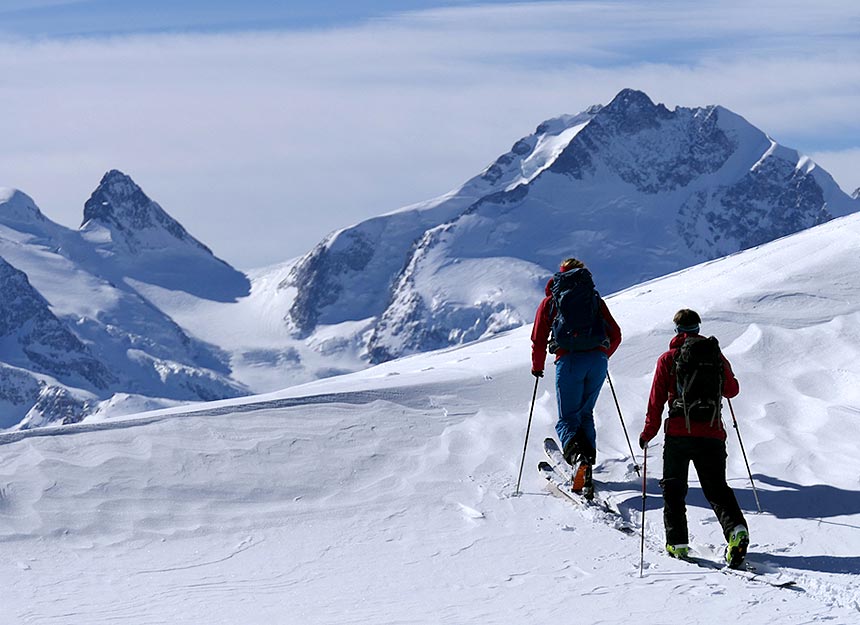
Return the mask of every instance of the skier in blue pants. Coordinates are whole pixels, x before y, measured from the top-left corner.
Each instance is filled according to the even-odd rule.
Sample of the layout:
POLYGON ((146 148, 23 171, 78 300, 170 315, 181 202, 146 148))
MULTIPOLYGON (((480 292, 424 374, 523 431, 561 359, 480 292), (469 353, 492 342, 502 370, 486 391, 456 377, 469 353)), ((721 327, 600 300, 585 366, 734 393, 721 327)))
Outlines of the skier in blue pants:
POLYGON ((570 352, 565 354, 556 361, 556 389, 558 408, 558 421, 555 428, 563 449, 576 445, 583 455, 588 456, 590 463, 594 464, 596 453, 596 434, 593 411, 603 384, 607 376, 608 356, 600 350, 585 352, 570 352))
POLYGON ((546 285, 546 296, 537 309, 532 334, 532 375, 542 378, 548 348, 556 356, 556 389, 559 417, 556 428, 565 459, 573 465, 578 463, 572 489, 580 493, 586 485, 591 490, 591 469, 596 460, 596 434, 593 411, 602 385, 607 375, 608 358, 615 352, 621 341, 621 331, 605 303, 594 288, 591 275, 580 260, 569 258, 561 263, 560 270, 546 285))

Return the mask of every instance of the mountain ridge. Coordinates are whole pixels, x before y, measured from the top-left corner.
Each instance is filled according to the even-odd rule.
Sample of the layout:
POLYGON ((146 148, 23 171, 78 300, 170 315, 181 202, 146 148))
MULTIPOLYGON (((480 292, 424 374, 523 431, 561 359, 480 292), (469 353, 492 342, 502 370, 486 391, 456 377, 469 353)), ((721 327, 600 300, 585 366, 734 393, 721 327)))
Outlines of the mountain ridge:
MULTIPOLYGON (((124 395, 129 406, 150 402, 135 398, 162 397, 168 406, 173 401, 204 401, 246 394, 249 390, 231 378, 228 357, 219 349, 191 336, 145 297, 144 280, 159 285, 158 274, 145 268, 152 260, 150 250, 168 261, 165 266, 180 277, 174 281, 179 289, 190 280, 200 280, 200 273, 187 270, 225 266, 204 246, 191 243, 191 258, 182 250, 115 247, 113 239, 89 239, 97 219, 113 219, 111 199, 133 198, 139 202, 133 207, 161 211, 126 174, 113 170, 105 175, 86 209, 85 227, 76 232, 46 219, 31 198, 19 190, 0 191, 0 275, 5 299, 0 308, 0 338, 5 346, 0 381, 0 399, 8 402, 3 427, 33 427, 56 421, 75 422, 98 410, 109 398, 124 395), (109 208, 100 216, 93 213, 92 199, 109 208), (122 190, 108 189, 108 185, 123 185, 122 190), (129 261, 130 255, 139 259, 138 264, 129 261), (186 265, 175 265, 185 259, 186 265)), ((174 245, 187 245, 191 235, 164 213, 165 218, 149 223, 131 221, 125 225, 114 219, 110 224, 113 233, 140 226, 143 230, 170 227, 176 233, 186 235, 174 245)), ((227 265, 227 275, 240 275, 227 265)), ((198 292, 213 291, 203 285, 198 292)))
MULTIPOLYGON (((427 229, 414 221, 410 236, 379 241, 363 222, 334 234, 298 263, 286 285, 299 289, 288 316, 301 337, 312 333, 316 325, 372 318, 366 354, 372 364, 422 350, 448 346, 528 323, 546 279, 561 258, 575 254, 585 259, 605 293, 700 262, 752 247, 857 210, 859 206, 806 157, 780 145, 738 115, 721 106, 668 109, 637 90, 624 89, 607 106, 594 105, 579 115, 559 117, 539 125, 535 133, 516 142, 512 149, 463 186, 437 201, 451 209, 427 229), (342 262, 334 272, 326 261, 333 242, 340 243, 341 254, 353 252, 369 267, 379 246, 385 246, 389 266, 369 285, 364 274, 360 289, 352 287, 353 271, 342 262), (462 286, 469 278, 454 265, 477 260, 517 267, 520 276, 513 281, 495 269, 486 285, 462 286), (525 167, 541 145, 561 136, 564 144, 541 152, 541 166, 525 167), (352 317, 350 303, 358 296, 375 303, 352 317), (493 281, 503 281, 508 295, 500 295, 493 281)), ((408 219, 409 210, 380 218, 408 219)))
POLYGON ((213 254, 209 248, 189 234, 182 225, 167 214, 156 202, 152 201, 130 177, 118 170, 110 170, 104 176, 84 206, 83 220, 79 230, 86 232, 97 224, 109 229, 114 236, 112 240, 114 244, 123 244, 132 254, 159 244, 159 233, 166 233, 177 241, 186 243, 207 253, 213 254), (148 240, 141 235, 157 235, 148 240))
MULTIPOLYGON (((0 386, 24 424, 44 424, 56 409, 65 421, 179 401, 201 401, 267 391, 360 369, 409 354, 448 347, 493 336, 530 323, 546 282, 562 258, 575 255, 587 262, 603 295, 814 226, 860 209, 860 200, 847 196, 824 170, 722 106, 668 109, 641 92, 627 88, 608 103, 544 121, 475 176, 447 194, 374 217, 333 232, 301 258, 246 275, 215 256, 122 171, 109 170, 84 205, 82 227, 76 232, 51 222, 25 193, 0 189, 0 256, 48 303, 46 310, 117 379, 105 390, 89 382, 54 379, 24 356, 0 372, 0 386)), ((27 342, 18 330, 12 340, 27 342)))

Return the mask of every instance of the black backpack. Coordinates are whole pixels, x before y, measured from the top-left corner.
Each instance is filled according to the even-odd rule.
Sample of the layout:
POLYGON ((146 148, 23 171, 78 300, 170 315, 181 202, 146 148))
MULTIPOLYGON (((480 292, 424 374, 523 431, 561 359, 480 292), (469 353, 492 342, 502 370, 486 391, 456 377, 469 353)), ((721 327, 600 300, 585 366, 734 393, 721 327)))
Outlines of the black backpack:
POLYGON ((555 353, 559 348, 571 351, 588 351, 600 347, 610 347, 599 303, 599 295, 595 288, 590 272, 583 267, 569 271, 556 273, 553 278, 551 292, 556 313, 552 325, 552 339, 550 343, 550 352, 555 353))
POLYGON ((715 337, 688 336, 674 355, 674 367, 677 395, 670 408, 670 416, 684 416, 689 433, 691 422, 708 422, 712 428, 721 416, 724 369, 723 360, 718 341, 715 337))

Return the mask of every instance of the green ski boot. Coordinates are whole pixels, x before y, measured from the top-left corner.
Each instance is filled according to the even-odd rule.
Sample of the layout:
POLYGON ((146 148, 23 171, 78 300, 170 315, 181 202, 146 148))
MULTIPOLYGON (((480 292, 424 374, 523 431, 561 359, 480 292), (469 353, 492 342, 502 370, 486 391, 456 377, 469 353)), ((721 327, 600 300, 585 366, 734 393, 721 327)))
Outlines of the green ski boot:
POLYGON ((679 559, 684 559, 688 558, 689 554, 689 546, 686 544, 680 544, 676 545, 666 544, 666 550, 670 556, 679 559))
POLYGON ((729 538, 726 550, 726 561, 729 568, 737 569, 741 566, 745 559, 749 542, 749 534, 747 528, 742 525, 739 525, 734 528, 729 538))

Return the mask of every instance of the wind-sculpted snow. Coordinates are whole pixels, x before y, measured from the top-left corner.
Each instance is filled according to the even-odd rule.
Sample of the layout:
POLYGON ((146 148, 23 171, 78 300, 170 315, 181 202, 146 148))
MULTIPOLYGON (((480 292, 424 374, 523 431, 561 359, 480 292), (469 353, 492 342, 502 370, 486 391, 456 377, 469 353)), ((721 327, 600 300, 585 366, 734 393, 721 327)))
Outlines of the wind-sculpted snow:
MULTIPOLYGON (((63 426, 0 434, 0 535, 5 553, 0 569, 4 617, 11 622, 234 623, 492 623, 500 625, 568 621, 574 605, 577 622, 625 625, 633 622, 711 625, 716 621, 771 624, 854 623, 859 618, 860 500, 855 432, 860 410, 858 343, 860 339, 859 216, 850 216, 728 257, 689 268, 607 297, 626 336, 610 363, 614 387, 636 455, 632 459, 612 393, 605 387, 596 406, 598 458, 595 474, 598 491, 638 533, 625 537, 598 511, 552 496, 535 465, 545 458, 540 441, 552 435, 557 407, 553 384, 529 375, 529 327, 465 345, 390 361, 364 371, 264 395, 63 426), (763 511, 760 515, 727 404, 727 476, 751 527, 750 559, 779 579, 795 581, 793 590, 778 589, 666 557, 660 488, 662 435, 649 445, 643 517, 643 481, 632 469, 644 459, 636 444, 656 359, 673 335, 672 314, 681 306, 693 306, 703 316, 703 331, 718 336, 742 390, 732 403, 763 511), (514 496, 522 458, 521 495, 514 496)), ((700 556, 719 561, 725 539, 692 471, 687 506, 691 548, 700 556)))

